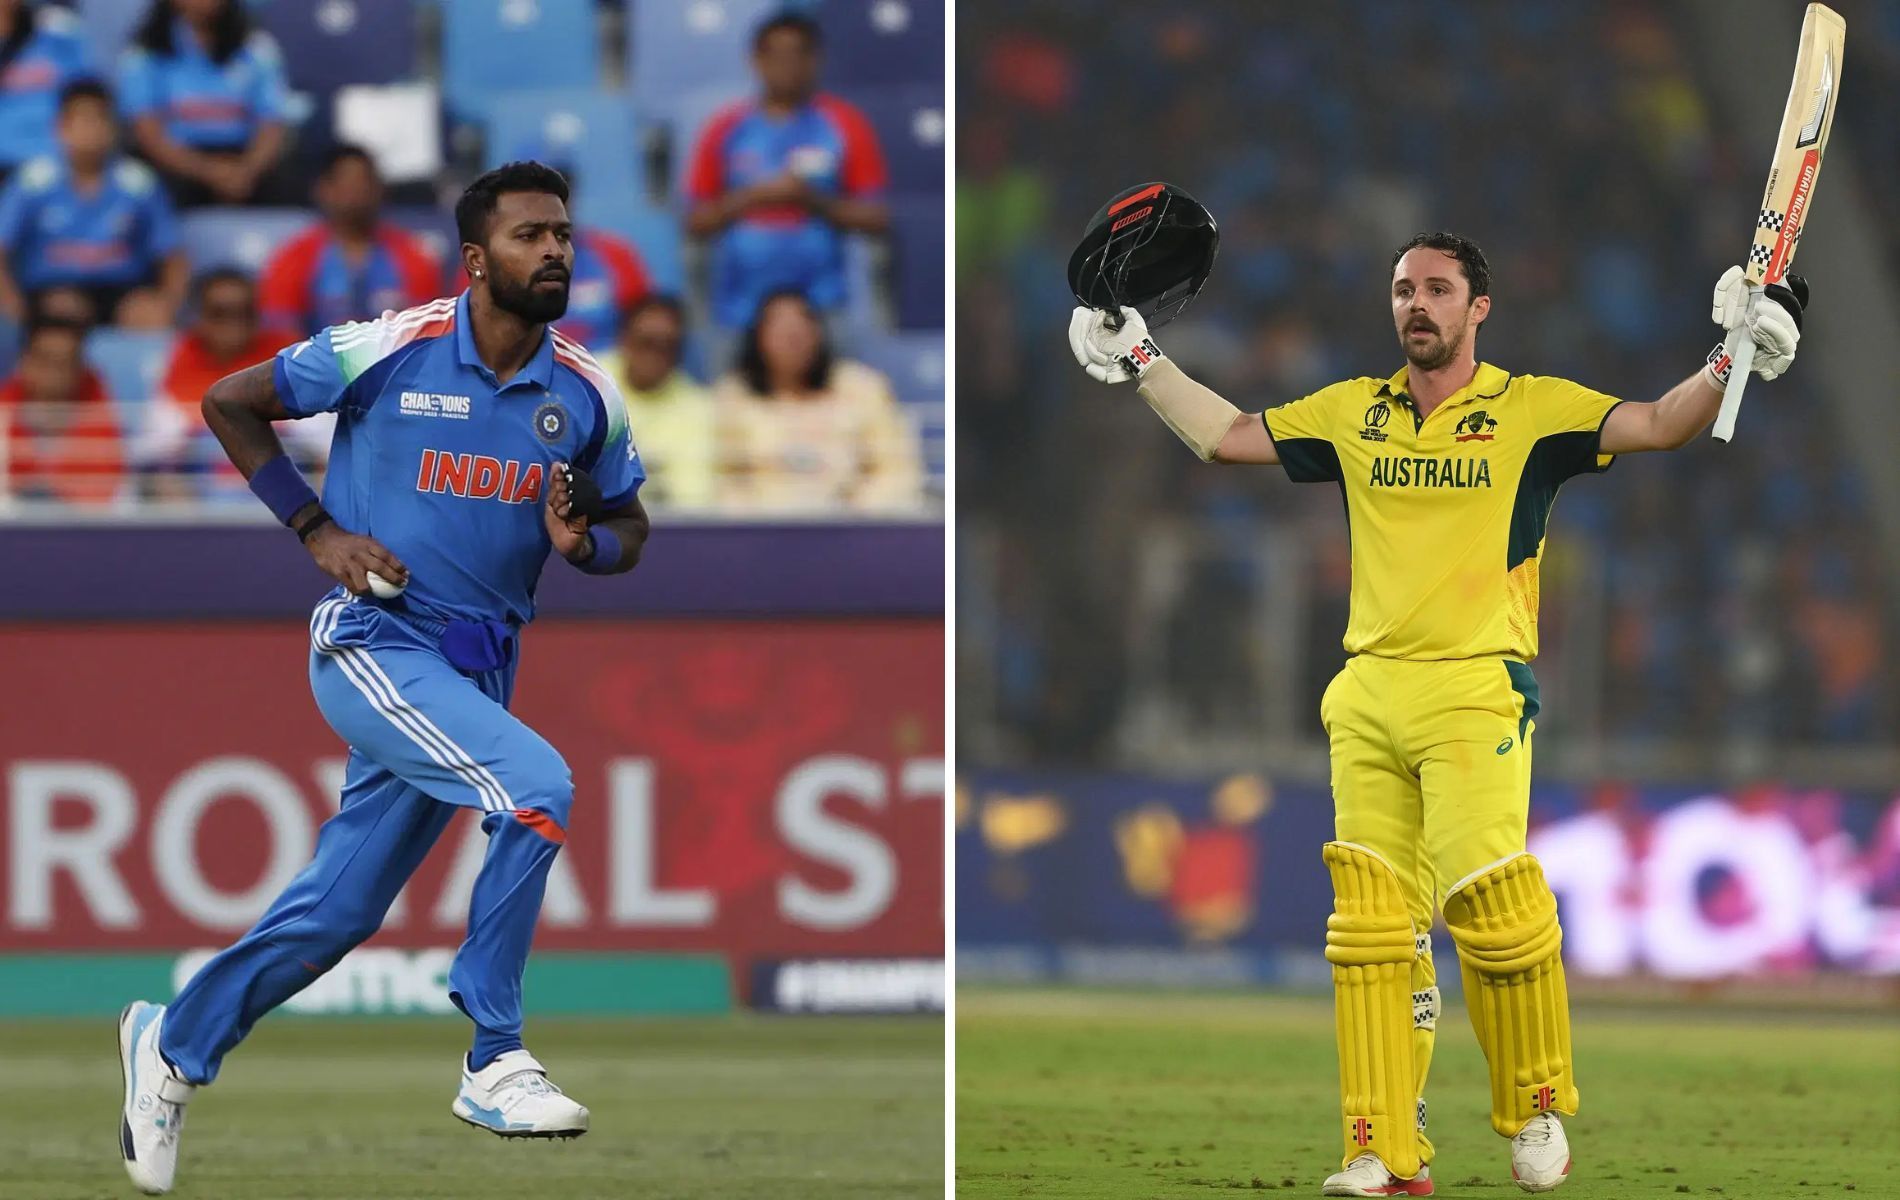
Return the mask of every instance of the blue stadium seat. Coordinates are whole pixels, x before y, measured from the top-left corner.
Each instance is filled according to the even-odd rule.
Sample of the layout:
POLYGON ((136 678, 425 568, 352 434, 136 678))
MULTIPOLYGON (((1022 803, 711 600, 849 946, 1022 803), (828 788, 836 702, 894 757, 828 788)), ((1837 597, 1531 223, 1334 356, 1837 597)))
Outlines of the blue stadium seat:
POLYGON ((194 210, 184 214, 181 223, 184 248, 194 273, 216 266, 234 266, 256 273, 281 243, 316 220, 310 211, 302 209, 256 209, 220 207, 194 210))
POLYGON ((661 181, 669 195, 683 196, 693 154, 701 134, 715 114, 727 106, 752 94, 752 84, 748 81, 740 84, 719 84, 682 90, 642 110, 647 115, 667 128, 671 149, 671 179, 661 181))
POLYGON ((414 0, 271 0, 253 9, 258 22, 284 47, 287 73, 293 87, 325 96, 349 84, 385 84, 408 80, 416 74, 418 41, 414 0))
POLYGON ((130 41, 133 31, 150 6, 150 0, 79 0, 77 8, 82 33, 92 51, 94 63, 109 79, 116 76, 118 58, 130 41))
POLYGON ((893 203, 891 240, 898 326, 902 329, 941 329, 944 324, 944 254, 946 226, 942 195, 899 198, 893 203))
POLYGON ((945 371, 944 337, 941 330, 913 332, 866 334, 853 340, 849 355, 890 376, 897 398, 907 404, 932 404, 944 401, 945 371))
POLYGON ((594 87, 600 82, 601 66, 595 5, 577 0, 443 0, 443 74, 445 99, 457 116, 475 121, 490 111, 498 82, 515 89, 594 87))
POLYGON ((778 0, 631 0, 628 29, 628 82, 643 108, 659 107, 682 92, 710 87, 725 87, 737 94, 753 87, 750 68, 751 39, 756 26, 768 16, 789 7, 811 7, 778 0))
POLYGON ((943 79, 945 59, 945 31, 942 5, 928 0, 833 0, 818 11, 827 46, 825 76, 827 84, 849 92, 851 85, 892 84, 943 79))
POLYGON ((598 89, 548 89, 502 93, 486 118, 485 163, 491 167, 515 159, 534 158, 575 169, 579 201, 584 204, 588 196, 612 198, 615 204, 625 204, 640 193, 639 149, 632 110, 625 95, 598 89))
POLYGON ((122 429, 133 435, 143 426, 145 407, 157 396, 175 336, 171 331, 132 331, 100 326, 89 335, 86 344, 86 358, 103 379, 122 429))
POLYGON ((894 194, 943 196, 946 139, 945 108, 941 81, 857 89, 843 94, 864 111, 875 131, 888 162, 894 194))
POLYGON ((844 258, 847 296, 843 307, 833 319, 840 333, 852 339, 853 346, 858 338, 887 335, 890 328, 890 316, 882 307, 883 297, 878 286, 881 270, 883 248, 879 240, 868 236, 853 235, 846 238, 844 258))
POLYGON ((576 216, 581 223, 606 230, 630 240, 639 253, 656 290, 679 295, 685 286, 684 235, 679 216, 675 212, 627 200, 621 196, 608 197, 591 188, 585 188, 580 195, 576 216))
POLYGON ((384 213, 385 219, 420 238, 442 266, 448 278, 441 285, 445 294, 451 286, 456 265, 459 260, 459 242, 452 210, 434 206, 403 206, 387 208, 384 213))

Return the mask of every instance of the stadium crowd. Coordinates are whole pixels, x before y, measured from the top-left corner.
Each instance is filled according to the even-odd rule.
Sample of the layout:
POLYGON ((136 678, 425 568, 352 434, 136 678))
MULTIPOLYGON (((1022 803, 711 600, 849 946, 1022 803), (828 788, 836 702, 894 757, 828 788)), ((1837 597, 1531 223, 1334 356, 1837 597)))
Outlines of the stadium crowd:
MULTIPOLYGON (((558 328, 592 350, 619 383, 649 476, 648 503, 736 512, 915 511, 929 494, 914 389, 846 352, 902 362, 900 323, 941 328, 941 313, 878 312, 848 239, 892 233, 891 193, 941 187, 930 180, 894 179, 877 129, 857 104, 821 86, 827 59, 823 4, 712 0, 723 22, 737 23, 707 107, 655 126, 666 153, 647 155, 631 136, 609 145, 538 87, 471 100, 454 86, 456 46, 497 35, 555 36, 541 25, 583 14, 574 78, 628 74, 597 30, 637 28, 636 15, 665 21, 651 0, 553 6, 340 0, 316 15, 332 34, 399 15, 416 25, 430 11, 441 27, 442 63, 421 52, 388 83, 442 85, 436 117, 451 131, 437 170, 410 169, 416 134, 353 138, 337 65, 312 59, 350 56, 351 39, 307 37, 288 57, 269 24, 293 6, 258 0, 0 0, 0 499, 121 508, 148 500, 254 503, 205 427, 197 405, 209 383, 321 329, 459 292, 467 283, 441 202, 487 164, 534 156, 568 173, 578 216, 569 311, 558 328), (528 137, 503 129, 503 115, 551 105, 528 137), (662 177, 677 160, 681 179, 639 177, 643 156, 662 177), (115 11, 125 28, 115 48, 108 28, 115 11)), ((281 429, 304 469, 320 473, 330 427, 317 419, 281 429)), ((577 102, 613 133, 627 130, 628 93, 604 84, 577 102)))
MULTIPOLYGON (((961 30, 956 307, 963 347, 957 378, 962 621, 965 732, 1000 758, 1084 762, 1114 752, 1155 687, 1183 717, 1177 732, 1260 729, 1262 677, 1295 668, 1266 649, 1263 601, 1279 579, 1303 596, 1296 733, 1317 739, 1312 713, 1339 662, 1347 592, 1346 541, 1337 490, 1196 463, 1128 389, 1106 390, 1077 372, 1064 344, 1067 257, 1090 212, 1139 178, 1167 178, 1203 200, 1223 224, 1221 249, 1207 293, 1157 340, 1195 374, 1251 410, 1289 401, 1338 378, 1387 375, 1401 363, 1383 298, 1392 248, 1420 229, 1451 228, 1479 241, 1493 265, 1495 307, 1479 341, 1479 358, 1647 401, 1692 372, 1714 339, 1706 302, 1715 274, 1736 255, 1734 214, 1756 207, 1762 152, 1723 131, 1693 70, 1686 14, 1638 4, 1240 5, 1158 10, 1141 22, 1078 22, 1064 0, 965 10, 961 30), (1151 567, 1187 530, 1210 549, 1176 573, 1165 612, 1138 607, 1157 591, 1151 567), (1142 642, 1158 639, 1169 668, 1141 673, 1142 642), (1279 558, 1257 553, 1262 530, 1290 539, 1279 558)), ((1543 595, 1543 678, 1551 741, 1596 737, 1688 745, 1890 745, 1897 717, 1891 565, 1864 550, 1869 505, 1810 369, 1752 393, 1738 440, 1637 457, 1564 489, 1551 526, 1543 595)))

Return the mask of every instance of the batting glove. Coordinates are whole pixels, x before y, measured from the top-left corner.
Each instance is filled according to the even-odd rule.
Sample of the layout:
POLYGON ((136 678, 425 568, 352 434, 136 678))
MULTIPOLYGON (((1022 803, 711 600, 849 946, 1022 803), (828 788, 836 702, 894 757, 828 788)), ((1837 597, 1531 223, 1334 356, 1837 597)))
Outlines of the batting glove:
MULTIPOLYGON (((1772 380, 1785 373, 1795 357, 1810 292, 1808 283, 1801 275, 1789 273, 1784 284, 1773 284, 1757 291, 1747 284, 1741 267, 1732 267, 1717 281, 1711 318, 1728 332, 1743 327, 1757 348, 1751 372, 1764 380, 1772 380)), ((1706 360, 1710 377, 1717 387, 1726 387, 1730 367, 1725 344, 1718 344, 1706 360)))
POLYGON ((1726 332, 1732 330, 1743 321, 1750 296, 1750 288, 1744 269, 1739 266, 1731 266, 1725 271, 1716 284, 1713 297, 1712 320, 1726 332))
POLYGON ((1134 308, 1122 307, 1119 327, 1111 327, 1111 313, 1079 306, 1073 310, 1069 332, 1070 345, 1076 360, 1093 379, 1112 384, 1139 378, 1165 357, 1149 336, 1145 321, 1134 308))

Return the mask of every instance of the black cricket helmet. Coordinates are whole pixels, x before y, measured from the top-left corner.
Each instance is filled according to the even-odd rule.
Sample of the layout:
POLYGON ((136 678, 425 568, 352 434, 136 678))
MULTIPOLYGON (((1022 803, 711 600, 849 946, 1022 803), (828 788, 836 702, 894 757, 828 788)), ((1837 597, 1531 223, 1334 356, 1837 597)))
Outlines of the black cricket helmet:
POLYGON ((1068 265, 1068 277, 1072 292, 1083 306, 1118 313, 1122 306, 1134 307, 1153 329, 1182 313, 1207 282, 1220 241, 1216 223, 1206 208, 1180 188, 1158 181, 1133 187, 1115 196, 1092 217, 1068 265))

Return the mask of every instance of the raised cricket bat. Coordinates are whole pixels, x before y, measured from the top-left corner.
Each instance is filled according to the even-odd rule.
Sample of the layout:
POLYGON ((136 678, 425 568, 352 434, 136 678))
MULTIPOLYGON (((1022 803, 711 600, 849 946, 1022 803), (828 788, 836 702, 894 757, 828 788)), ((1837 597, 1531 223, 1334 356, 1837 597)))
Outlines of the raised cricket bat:
MULTIPOLYGON (((1836 107, 1844 47, 1845 21, 1823 3, 1808 4, 1801 30, 1798 57, 1745 270, 1752 290, 1781 282, 1788 271, 1809 213, 1836 107)), ((1712 434, 1724 443, 1731 440, 1755 351, 1754 342, 1740 325, 1729 334, 1726 350, 1733 364, 1712 434)))

